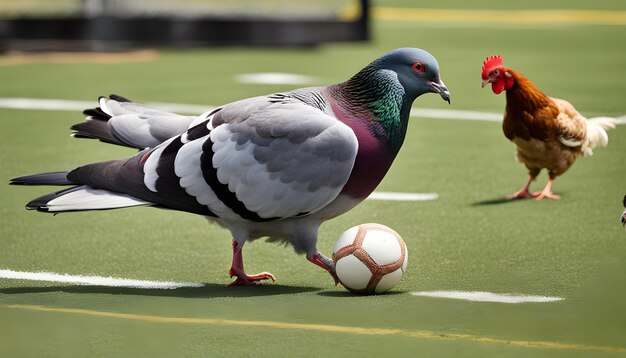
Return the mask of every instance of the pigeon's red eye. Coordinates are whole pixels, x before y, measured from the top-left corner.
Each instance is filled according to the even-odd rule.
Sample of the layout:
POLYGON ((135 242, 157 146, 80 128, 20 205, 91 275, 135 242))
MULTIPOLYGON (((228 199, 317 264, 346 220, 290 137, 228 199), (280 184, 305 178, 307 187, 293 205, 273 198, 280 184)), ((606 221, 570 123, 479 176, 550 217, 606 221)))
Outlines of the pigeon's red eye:
POLYGON ((417 73, 421 73, 425 71, 425 66, 423 63, 419 62, 415 62, 412 67, 413 67, 413 70, 417 73))

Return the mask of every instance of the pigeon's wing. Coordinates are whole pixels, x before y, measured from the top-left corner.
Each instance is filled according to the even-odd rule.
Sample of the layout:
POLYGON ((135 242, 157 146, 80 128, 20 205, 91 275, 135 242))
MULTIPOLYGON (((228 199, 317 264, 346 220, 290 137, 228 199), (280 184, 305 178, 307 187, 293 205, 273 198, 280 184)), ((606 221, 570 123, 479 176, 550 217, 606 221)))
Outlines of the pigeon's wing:
POLYGON ((86 121, 72 126, 73 134, 76 137, 96 138, 108 142, 142 149, 155 147, 170 138, 180 134, 187 130, 196 117, 189 117, 163 111, 133 102, 121 96, 112 95, 108 97, 99 97, 99 107, 83 111, 88 116, 86 121))
MULTIPOLYGON (((127 195, 138 200, 159 206, 211 216, 216 216, 228 220, 270 221, 288 217, 303 216, 321 209, 337 197, 348 180, 355 161, 358 145, 354 132, 339 120, 317 108, 292 99, 272 101, 267 97, 258 97, 232 103, 205 116, 204 120, 178 136, 171 138, 154 148, 144 150, 132 158, 92 164, 78 168, 67 175, 67 179, 75 184, 127 195)), ((83 205, 80 210, 89 210, 83 205)))
POLYGON ((336 118, 318 109, 296 100, 272 101, 266 97, 258 97, 233 103, 222 108, 172 142, 166 147, 160 147, 147 159, 144 169, 147 187, 158 191, 158 184, 162 177, 173 176, 180 178, 177 182, 187 193, 219 217, 235 220, 267 221, 296 216, 303 216, 321 209, 337 197, 350 176, 358 148, 358 143, 354 132, 336 118))

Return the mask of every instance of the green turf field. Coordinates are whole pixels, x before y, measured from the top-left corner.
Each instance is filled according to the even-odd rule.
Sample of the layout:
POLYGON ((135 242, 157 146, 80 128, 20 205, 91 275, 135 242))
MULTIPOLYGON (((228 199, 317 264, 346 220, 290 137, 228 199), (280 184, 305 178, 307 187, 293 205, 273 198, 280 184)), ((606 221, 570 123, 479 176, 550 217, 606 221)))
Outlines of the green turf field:
MULTIPOLYGON (((250 273, 267 270, 277 276, 276 283, 257 287, 227 288, 231 251, 229 233, 194 215, 146 208, 52 216, 24 211, 23 204, 51 188, 1 186, 0 270, 38 271, 164 281, 205 283, 205 287, 168 290, 118 288, 0 279, 0 357, 199 356, 317 356, 520 357, 626 357, 626 232, 619 223, 626 186, 626 125, 609 132, 610 146, 596 150, 593 157, 580 159, 553 187, 562 200, 502 202, 501 197, 518 189, 527 179, 523 166, 514 160, 514 146, 504 138, 498 122, 412 118, 405 144, 379 191, 439 193, 439 200, 418 202, 365 201, 353 211, 321 226, 319 249, 328 254, 339 234, 358 223, 378 222, 396 229, 407 242, 410 268, 400 284, 387 295, 357 297, 334 285, 328 275, 289 248, 256 241, 245 246, 246 268, 250 273), (562 297, 560 302, 511 304, 477 302, 412 296, 409 292, 438 290, 480 291, 562 297)), ((318 85, 343 81, 380 54, 397 47, 414 46, 426 49, 438 58, 443 79, 452 93, 451 107, 434 94, 418 98, 415 107, 502 112, 505 98, 480 87, 480 66, 487 55, 502 54, 505 64, 525 74, 549 95, 568 99, 585 115, 626 115, 626 26, 525 24, 443 24, 400 21, 374 21, 372 43, 331 45, 309 50, 248 49, 244 48, 164 51, 153 61, 117 64, 45 63, 0 66, 0 98, 13 97, 94 100, 101 94, 117 93, 138 101, 217 105, 241 98, 299 87, 280 85, 244 85, 234 80, 237 73, 284 72, 315 76, 318 85)), ((35 111, 0 109, 0 179, 6 183, 13 177, 31 173, 69 169, 85 163, 133 155, 132 150, 69 137, 69 126, 84 119, 78 111, 35 111)), ((626 10, 622 1, 594 1, 596 9, 626 10)), ((583 2, 559 2, 559 7, 588 8, 583 2)), ((543 172, 534 188, 541 189, 548 176, 543 172)), ((378 5, 407 6, 398 0, 378 5)), ((460 3, 447 1, 440 6, 449 8, 460 3)), ((530 4, 537 9, 547 7, 539 1, 530 4)), ((488 8, 484 1, 475 3, 478 8, 488 8)))

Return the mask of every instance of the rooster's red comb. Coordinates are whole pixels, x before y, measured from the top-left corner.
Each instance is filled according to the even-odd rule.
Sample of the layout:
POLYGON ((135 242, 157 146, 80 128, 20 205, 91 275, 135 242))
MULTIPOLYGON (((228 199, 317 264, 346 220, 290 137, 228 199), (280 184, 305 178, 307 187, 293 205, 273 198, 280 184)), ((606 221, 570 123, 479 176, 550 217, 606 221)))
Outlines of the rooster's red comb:
POLYGON ((486 77, 488 72, 497 67, 502 66, 503 63, 502 58, 499 54, 495 56, 488 56, 483 63, 482 70, 482 75, 484 79, 486 77))

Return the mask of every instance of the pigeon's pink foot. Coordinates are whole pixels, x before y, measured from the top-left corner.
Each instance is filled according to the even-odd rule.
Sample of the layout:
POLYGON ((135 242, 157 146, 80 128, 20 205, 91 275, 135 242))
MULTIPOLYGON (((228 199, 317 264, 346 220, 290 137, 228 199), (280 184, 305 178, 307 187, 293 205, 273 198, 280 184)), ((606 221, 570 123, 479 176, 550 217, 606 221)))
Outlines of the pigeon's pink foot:
POLYGON ((340 282, 336 273, 335 268, 333 261, 319 252, 315 252, 317 253, 311 255, 307 254, 307 260, 308 260, 316 265, 321 267, 327 271, 333 278, 335 282, 335 285, 338 285, 340 282))
POLYGON ((242 246, 234 239, 232 243, 233 251, 233 258, 231 266, 229 273, 231 278, 235 276, 238 277, 228 286, 251 286, 259 284, 262 280, 270 280, 275 281, 275 276, 267 272, 263 272, 258 274, 252 275, 247 275, 244 270, 243 258, 242 251, 242 246))
POLYGON ((236 276, 236 280, 231 283, 227 286, 251 286, 259 284, 261 281, 270 279, 275 282, 275 276, 268 272, 263 272, 258 274, 252 275, 248 275, 244 272, 237 269, 238 268, 231 268, 229 272, 231 277, 236 276))

